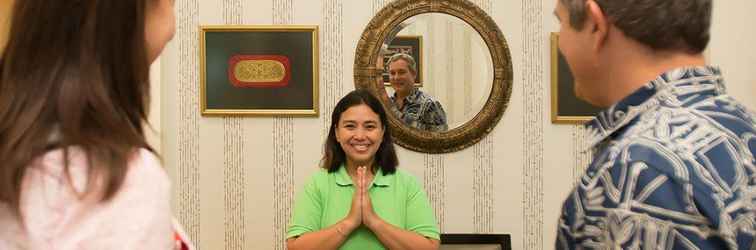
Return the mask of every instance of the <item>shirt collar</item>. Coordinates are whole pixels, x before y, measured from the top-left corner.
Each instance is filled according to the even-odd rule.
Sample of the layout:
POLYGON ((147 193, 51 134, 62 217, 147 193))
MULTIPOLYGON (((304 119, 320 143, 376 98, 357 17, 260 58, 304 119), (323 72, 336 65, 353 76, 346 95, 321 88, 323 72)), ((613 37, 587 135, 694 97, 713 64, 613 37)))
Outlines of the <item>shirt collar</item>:
POLYGON ((382 168, 379 167, 375 174, 374 178, 373 179, 373 185, 381 187, 386 187, 390 186, 390 181, 389 176, 384 175, 382 171, 382 168))
POLYGON ((648 110, 663 103, 667 105, 681 105, 686 100, 704 95, 721 94, 725 91, 720 69, 713 66, 698 66, 673 69, 662 74, 631 94, 610 107, 599 112, 592 120, 585 124, 588 134, 591 149, 592 148, 648 110))
MULTIPOLYGON (((342 186, 349 186, 353 185, 352 180, 348 173, 343 163, 339 168, 336 174, 336 181, 337 185, 342 186)), ((382 187, 386 187, 390 185, 390 181, 387 176, 384 176, 381 168, 378 168, 373 179, 372 185, 382 187)))
POLYGON ((345 166, 342 164, 339 168, 336 173, 336 183, 340 186, 348 186, 353 185, 353 184, 352 180, 347 171, 345 166))
MULTIPOLYGON (((412 103, 416 102, 416 100, 420 98, 421 93, 417 87, 413 87, 410 91, 412 92, 405 97, 405 101, 408 103, 412 103)), ((395 91, 391 98, 392 102, 396 100, 396 93, 395 91)))

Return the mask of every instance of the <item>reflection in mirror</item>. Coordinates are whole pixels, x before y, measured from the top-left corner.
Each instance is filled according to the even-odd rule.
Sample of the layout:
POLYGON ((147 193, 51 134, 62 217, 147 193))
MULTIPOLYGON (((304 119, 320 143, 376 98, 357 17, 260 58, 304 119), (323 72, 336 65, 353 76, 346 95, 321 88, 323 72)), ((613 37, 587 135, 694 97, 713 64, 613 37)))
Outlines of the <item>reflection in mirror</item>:
POLYGON ((431 96, 418 88, 415 84, 418 75, 417 64, 413 57, 404 53, 396 53, 390 57, 387 63, 391 89, 394 89, 393 94, 390 99, 393 106, 391 109, 395 116, 411 127, 434 132, 440 132, 448 130, 446 114, 441 104, 431 96))
POLYGON ((471 120, 484 106, 491 91, 493 80, 493 64, 489 50, 482 38, 469 24, 454 16, 442 13, 426 13, 406 19, 386 39, 376 66, 385 70, 384 79, 387 93, 394 105, 392 109, 395 116, 411 127, 424 130, 438 132, 458 127, 471 120), (407 56, 415 61, 416 72, 413 71, 407 56), (402 56, 394 56, 399 53, 407 54, 402 56))
POLYGON ((410 150, 428 153, 446 153, 459 151, 477 143, 494 129, 506 110, 511 95, 513 74, 509 48, 503 34, 495 22, 485 11, 469 0, 394 0, 375 15, 368 24, 357 44, 354 63, 354 74, 355 88, 368 89, 379 97, 388 110, 396 107, 388 96, 393 89, 386 86, 380 74, 383 69, 382 45, 386 45, 387 55, 391 53, 389 45, 397 46, 394 41, 401 36, 418 36, 420 51, 416 56, 419 62, 417 88, 437 100, 446 112, 448 128, 447 132, 431 132, 410 127, 391 112, 388 123, 396 143, 410 150), (404 22, 411 16, 411 22, 404 22))

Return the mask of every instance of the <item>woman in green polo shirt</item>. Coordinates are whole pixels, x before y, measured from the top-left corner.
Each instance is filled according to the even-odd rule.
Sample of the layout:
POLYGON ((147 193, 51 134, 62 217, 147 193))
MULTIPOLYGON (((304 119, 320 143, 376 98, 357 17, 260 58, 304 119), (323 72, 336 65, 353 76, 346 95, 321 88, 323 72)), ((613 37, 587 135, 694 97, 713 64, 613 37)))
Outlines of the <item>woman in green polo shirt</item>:
POLYGON ((329 134, 324 146, 324 154, 320 170, 313 174, 298 195, 287 235, 287 245, 289 249, 428 249, 439 249, 439 229, 426 195, 416 178, 408 173, 397 169, 398 161, 387 124, 386 112, 380 102, 366 90, 354 90, 341 99, 334 109, 329 134))

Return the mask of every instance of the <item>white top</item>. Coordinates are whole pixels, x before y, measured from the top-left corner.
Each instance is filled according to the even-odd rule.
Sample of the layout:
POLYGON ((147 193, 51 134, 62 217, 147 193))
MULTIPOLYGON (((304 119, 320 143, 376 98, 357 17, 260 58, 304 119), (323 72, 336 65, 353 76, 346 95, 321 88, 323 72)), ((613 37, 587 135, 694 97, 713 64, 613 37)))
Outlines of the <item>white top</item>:
POLYGON ((175 245, 170 206, 170 182, 157 157, 146 149, 140 149, 129 163, 129 168, 123 184, 117 193, 108 202, 100 202, 98 197, 102 194, 92 193, 82 197, 86 184, 88 163, 84 152, 79 147, 69 149, 70 182, 65 176, 63 150, 59 149, 47 153, 33 162, 24 175, 20 200, 20 209, 26 229, 21 226, 19 219, 11 214, 9 206, 0 202, 0 249, 5 250, 27 249, 32 250, 41 249, 75 250, 97 249, 174 249, 175 245))

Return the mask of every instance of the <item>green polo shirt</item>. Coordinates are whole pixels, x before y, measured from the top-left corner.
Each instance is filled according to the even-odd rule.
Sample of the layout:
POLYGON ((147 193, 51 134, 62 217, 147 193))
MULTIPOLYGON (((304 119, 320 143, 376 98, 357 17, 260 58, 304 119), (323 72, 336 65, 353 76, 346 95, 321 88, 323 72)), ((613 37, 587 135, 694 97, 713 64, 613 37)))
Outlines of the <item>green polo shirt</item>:
MULTIPOLYGON (((380 169, 376 174, 368 191, 371 198, 373 208, 377 215, 385 221, 399 228, 414 232, 432 239, 439 239, 439 228, 426 194, 415 177, 397 168, 396 174, 384 175, 380 169)), ((305 233, 318 231, 337 223, 347 216, 356 188, 343 165, 337 172, 329 173, 325 169, 321 169, 311 177, 304 187, 298 194, 287 234, 287 238, 298 236, 305 233)), ((385 249, 373 232, 363 225, 351 233, 343 244, 340 249, 385 249)))

